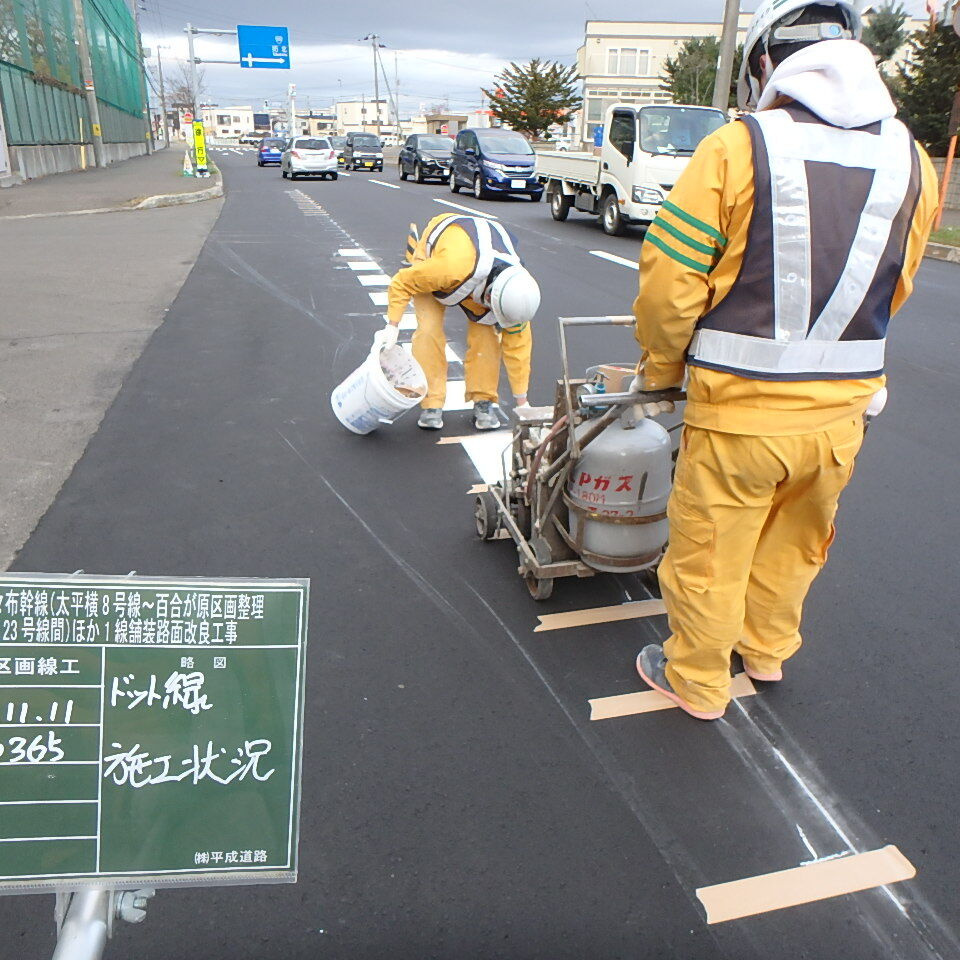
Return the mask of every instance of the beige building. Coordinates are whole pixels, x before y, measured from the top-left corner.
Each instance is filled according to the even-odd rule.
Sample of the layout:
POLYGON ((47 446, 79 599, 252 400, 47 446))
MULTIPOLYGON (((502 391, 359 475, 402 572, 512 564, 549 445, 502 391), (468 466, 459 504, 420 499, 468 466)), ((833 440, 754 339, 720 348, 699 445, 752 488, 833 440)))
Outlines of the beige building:
POLYGON ((359 132, 363 131, 377 133, 377 116, 379 107, 380 132, 385 133, 395 131, 386 100, 381 98, 379 101, 365 100, 339 101, 335 106, 337 134, 341 135, 351 132, 359 132))
POLYGON ((207 136, 221 139, 236 138, 255 129, 253 116, 254 110, 249 106, 235 107, 205 106, 201 111, 205 129, 207 136))
MULTIPOLYGON (((691 38, 721 36, 722 22, 615 21, 591 20, 586 22, 584 43, 577 52, 577 68, 583 83, 584 108, 581 112, 580 135, 586 143, 592 142, 594 128, 602 123, 606 108, 614 103, 665 103, 670 98, 661 88, 664 61, 676 54, 684 41, 691 38)), ((738 43, 742 43, 752 14, 741 12, 739 20, 738 43)))

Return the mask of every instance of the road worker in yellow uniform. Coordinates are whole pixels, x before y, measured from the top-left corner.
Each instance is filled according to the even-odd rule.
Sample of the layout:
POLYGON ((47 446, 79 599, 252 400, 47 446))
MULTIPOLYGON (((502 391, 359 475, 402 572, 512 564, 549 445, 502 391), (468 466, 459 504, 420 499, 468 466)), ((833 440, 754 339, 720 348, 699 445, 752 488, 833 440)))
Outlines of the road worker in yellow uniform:
POLYGON ((720 718, 730 698, 731 654, 738 652, 749 677, 775 683, 802 642, 799 630, 804 597, 827 558, 839 496, 850 478, 863 436, 865 416, 885 395, 884 352, 888 323, 911 293, 937 206, 936 177, 928 158, 901 122, 861 34, 860 14, 847 0, 813 4, 799 0, 763 0, 748 29, 739 84, 740 105, 756 111, 703 139, 646 235, 641 254, 639 294, 635 302, 636 334, 643 352, 633 389, 657 390, 687 383, 685 423, 668 514, 671 540, 658 573, 672 633, 664 644, 644 647, 636 662, 642 678, 695 718, 720 718))
POLYGON ((468 319, 464 364, 467 402, 473 402, 474 425, 478 430, 495 429, 501 425, 493 404, 497 403, 501 356, 507 373, 516 406, 526 406, 532 351, 531 323, 540 303, 539 285, 521 263, 513 236, 500 224, 481 217, 442 213, 429 222, 420 237, 412 225, 406 254, 410 265, 394 275, 388 289, 388 324, 375 337, 384 348, 396 343, 399 323, 412 299, 418 323, 412 339, 412 353, 425 372, 428 388, 417 425, 425 429, 441 429, 447 379, 447 361, 444 322, 446 307, 459 305, 468 319))

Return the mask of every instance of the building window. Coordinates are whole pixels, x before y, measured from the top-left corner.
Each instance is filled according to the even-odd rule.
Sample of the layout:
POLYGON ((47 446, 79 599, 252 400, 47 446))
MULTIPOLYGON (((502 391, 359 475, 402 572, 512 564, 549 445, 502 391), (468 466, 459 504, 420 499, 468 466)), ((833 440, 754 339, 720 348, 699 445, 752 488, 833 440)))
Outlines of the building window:
POLYGON ((601 122, 603 118, 603 101, 599 99, 589 99, 587 102, 587 118, 588 122, 601 122))
POLYGON ((217 115, 217 124, 223 126, 231 124, 231 119, 230 115, 217 115))
POLYGON ((616 49, 612 49, 608 51, 608 65, 607 74, 613 76, 619 74, 619 59, 618 55, 619 51, 616 49))
POLYGON ((636 74, 637 60, 637 50, 634 48, 624 48, 620 50, 620 67, 619 74, 626 76, 632 76, 636 74))

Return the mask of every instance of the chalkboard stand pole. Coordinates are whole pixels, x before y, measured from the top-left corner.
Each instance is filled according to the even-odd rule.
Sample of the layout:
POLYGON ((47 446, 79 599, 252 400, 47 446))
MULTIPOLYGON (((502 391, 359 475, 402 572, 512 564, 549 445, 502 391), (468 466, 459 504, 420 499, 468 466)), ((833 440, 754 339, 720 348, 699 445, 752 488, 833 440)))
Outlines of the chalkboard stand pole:
POLYGON ((145 919, 147 902, 156 892, 152 889, 119 892, 105 889, 89 889, 70 893, 58 893, 55 913, 58 929, 58 941, 52 960, 101 960, 107 939, 112 936, 114 917, 133 923, 139 923, 145 919))

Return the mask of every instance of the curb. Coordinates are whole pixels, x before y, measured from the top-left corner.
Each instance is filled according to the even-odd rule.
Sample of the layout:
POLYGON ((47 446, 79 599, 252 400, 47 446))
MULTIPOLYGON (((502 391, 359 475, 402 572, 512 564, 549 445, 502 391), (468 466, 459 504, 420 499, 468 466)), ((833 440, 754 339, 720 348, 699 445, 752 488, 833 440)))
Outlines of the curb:
POLYGON ((109 207, 93 208, 79 210, 0 216, 0 221, 7 221, 37 219, 142 210, 173 206, 221 198, 224 194, 222 176, 213 186, 202 190, 183 193, 150 196, 134 204, 117 205, 109 207))
POLYGON ((960 247, 932 242, 927 245, 924 256, 930 258, 960 264, 960 247))

